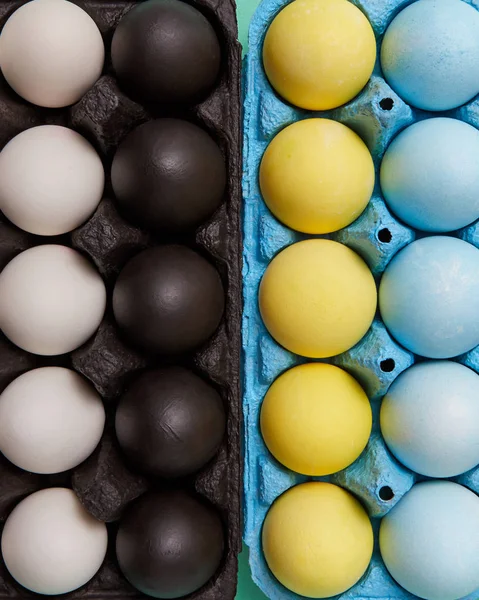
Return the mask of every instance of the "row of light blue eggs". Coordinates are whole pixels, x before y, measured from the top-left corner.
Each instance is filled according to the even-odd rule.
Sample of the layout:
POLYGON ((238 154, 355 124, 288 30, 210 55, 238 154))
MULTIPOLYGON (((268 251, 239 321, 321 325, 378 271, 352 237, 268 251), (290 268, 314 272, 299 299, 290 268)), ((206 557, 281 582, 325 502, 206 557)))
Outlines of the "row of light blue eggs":
MULTIPOLYGON (((246 216, 245 283, 245 348, 257 347, 251 361, 247 359, 245 416, 248 428, 246 478, 246 540, 253 547, 251 560, 255 579, 271 598, 295 597, 283 589, 268 573, 258 542, 261 525, 265 512, 277 496, 290 486, 305 480, 282 469, 269 457, 254 428, 262 397, 270 384, 279 373, 302 360, 275 345, 265 332, 255 308, 257 285, 267 263, 279 250, 303 237, 283 227, 272 218, 261 203, 257 184, 253 180, 264 149, 271 137, 286 125, 301 118, 313 116, 286 105, 273 95, 263 76, 257 43, 260 49, 265 29, 283 3, 266 1, 258 12, 251 31, 252 53, 248 60, 249 92, 246 97, 247 117, 246 163, 251 175, 245 175, 246 216), (260 232, 260 239, 255 241, 250 238, 260 232), (253 484, 260 484, 258 493, 252 488, 253 484)), ((349 105, 328 114, 317 115, 337 119, 355 129, 367 142, 377 162, 397 132, 415 121, 435 116, 412 110, 383 82, 378 68, 365 92, 349 105)), ((368 508, 371 515, 385 514, 410 487, 417 478, 392 460, 376 432, 365 454, 349 469, 333 477, 333 481, 357 492, 368 508)), ((451 285, 457 302, 464 302, 461 318, 474 320, 473 307, 477 292, 477 265, 472 247, 453 238, 426 238, 409 247, 403 253, 417 248, 417 264, 423 267, 418 282, 423 284, 425 275, 438 290, 451 273, 470 286, 467 294, 459 285, 451 285), (445 253, 456 259, 441 271, 439 278, 423 265, 430 259, 435 267, 439 261, 434 251, 445 245, 445 253), (456 243, 449 253, 447 246, 456 243)), ((366 258, 374 274, 380 275, 391 258, 399 249, 414 239, 415 233, 394 218, 384 206, 378 185, 373 199, 361 218, 345 230, 331 236, 355 249, 366 258)), ((412 364, 413 356, 392 341, 378 320, 359 346, 332 361, 347 368, 358 377, 372 397, 380 398, 400 372, 412 364)), ((395 586, 376 555, 365 578, 342 597, 353 598, 379 597, 402 598, 411 596, 395 586)), ((409 2, 366 2, 357 3, 370 18, 377 34, 382 34, 393 16, 409 2)), ((404 530, 404 544, 408 547, 410 566, 420 571, 424 564, 411 549, 412 533, 416 542, 424 531, 404 501, 403 517, 410 526, 404 530)), ((450 169, 451 179, 461 174, 468 160, 474 173, 474 152, 464 152, 464 142, 448 134, 449 161, 456 156, 455 169, 450 169)), ((432 131, 431 140, 404 152, 410 168, 425 159, 438 146, 432 131)), ((435 567, 435 589, 439 599, 455 592, 446 587, 453 562, 435 567)), ((454 117, 476 124, 477 109, 474 103, 443 116, 454 117)), ((446 380, 461 395, 457 364, 442 363, 446 380), (453 374, 446 371, 456 369, 456 385, 453 374)), ((430 396, 445 392, 441 378, 431 373, 427 385, 430 396)), ((478 215, 467 216, 467 221, 454 226, 446 215, 447 223, 431 231, 451 231, 472 222, 478 215)), ((388 199, 390 208, 405 222, 424 231, 427 227, 412 222, 388 199)), ((456 235, 468 241, 475 241, 476 229, 474 225, 456 235)), ((409 296, 416 316, 421 300, 412 284, 409 296)), ((390 392, 406 386, 405 400, 411 399, 404 375, 390 392)), ((406 272, 397 274, 396 279, 409 277, 412 256, 404 261, 406 272)), ((419 101, 413 101, 388 77, 400 96, 421 108, 419 101)), ((456 502, 453 523, 460 512, 457 507, 458 498, 451 494, 446 511, 456 502)), ((474 473, 463 475, 460 481, 474 487, 474 473)), ((418 314, 417 324, 409 328, 415 334, 425 324, 418 314)), ((471 535, 462 542, 474 554, 472 528, 471 535)), ((461 361, 473 366, 475 354, 473 350, 461 361)), ((475 517, 472 505, 469 512, 470 526, 474 529, 475 517)), ((458 106, 475 95, 476 90, 450 107, 458 106)), ((446 350, 445 356, 453 357, 464 350, 446 350)), ((410 347, 417 354, 432 354, 427 350, 410 347)), ((393 331, 396 337, 405 346, 412 345, 393 331)), ((435 315, 429 306, 422 316, 435 315)), ((376 404, 376 431, 380 428, 376 404)), ((452 337, 461 333, 455 324, 452 337)), ((457 206, 453 216, 459 218, 461 212, 457 206)), ((462 123, 455 122, 450 125, 458 130, 462 123)), ((468 370, 471 387, 475 376, 468 370)), ((476 183, 468 179, 468 191, 476 183)), ((400 254, 391 266, 401 263, 400 254)), ((450 90, 456 93, 458 86, 450 85, 450 90)), ((423 21, 420 26, 423 38, 425 26, 423 21)), ((471 141, 477 132, 471 129, 471 141)), ((416 183, 421 181, 419 168, 416 183)), ((408 458, 398 456, 407 464, 408 458)), ((464 345, 472 347, 471 340, 464 345)))

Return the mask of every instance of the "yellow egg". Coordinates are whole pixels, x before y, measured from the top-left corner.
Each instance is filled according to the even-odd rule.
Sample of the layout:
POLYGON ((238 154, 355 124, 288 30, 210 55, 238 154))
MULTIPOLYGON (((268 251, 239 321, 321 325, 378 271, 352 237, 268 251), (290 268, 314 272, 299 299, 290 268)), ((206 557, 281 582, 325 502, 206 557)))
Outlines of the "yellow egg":
POLYGON ((274 215, 289 227, 302 232, 314 234, 324 234, 339 230, 353 222, 364 210, 372 195, 375 179, 374 164, 369 150, 357 134, 341 123, 327 119, 316 118, 300 121, 286 128, 276 136, 266 150, 260 166, 260 186, 264 200, 274 215))
POLYGON ((293 353, 312 358, 324 358, 334 356, 351 348, 365 335, 371 324, 375 314, 377 302, 377 291, 373 277, 366 264, 356 253, 347 247, 334 241, 322 239, 312 239, 293 244, 278 254, 269 265, 260 284, 259 297, 260 311, 265 325, 275 340, 293 353))
POLYGON ((278 93, 294 105, 311 110, 323 110, 335 108, 351 100, 363 89, 372 74, 376 58, 376 43, 374 33, 369 22, 363 13, 347 0, 295 0, 280 12, 273 21, 266 34, 263 50, 264 67, 269 81, 278 93))
POLYGON ((284 586, 296 593, 311 598, 327 598, 344 592, 357 583, 368 567, 373 552, 373 535, 371 523, 363 507, 351 494, 339 487, 328 483, 313 482, 296 486, 285 493, 274 503, 265 519, 262 536, 265 558, 273 574, 284 586))
POLYGON ((372 414, 370 404, 367 396, 357 381, 345 371, 335 366, 321 363, 311 363, 293 368, 282 375, 272 384, 265 397, 261 413, 261 429, 264 440, 269 450, 277 460, 290 469, 299 473, 312 476, 322 476, 334 473, 345 468, 355 461, 364 449, 370 436, 372 424, 372 414))

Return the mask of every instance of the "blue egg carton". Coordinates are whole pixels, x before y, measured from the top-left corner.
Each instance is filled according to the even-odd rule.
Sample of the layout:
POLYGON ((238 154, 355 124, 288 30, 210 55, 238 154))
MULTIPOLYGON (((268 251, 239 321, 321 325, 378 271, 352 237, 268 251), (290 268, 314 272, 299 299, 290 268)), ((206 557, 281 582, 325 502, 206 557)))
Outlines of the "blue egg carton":
MULTIPOLYGON (((250 549, 250 561, 253 579, 271 600, 297 600, 301 598, 281 585, 269 570, 262 551, 261 532, 264 519, 274 499, 293 486, 311 480, 325 480, 339 485, 355 494, 363 503, 371 517, 376 538, 374 555, 368 570, 358 584, 337 598, 344 600, 403 600, 417 598, 398 586, 387 572, 379 554, 377 536, 380 520, 410 489, 416 481, 424 479, 398 463, 388 450, 381 436, 378 416, 381 399, 397 376, 415 362, 416 357, 393 341, 378 315, 365 337, 352 349, 328 361, 347 370, 361 383, 370 398, 373 411, 373 431, 365 451, 350 467, 329 477, 311 478, 290 471, 274 459, 263 442, 259 425, 261 403, 270 385, 285 370, 310 360, 290 353, 275 342, 266 330, 259 312, 257 296, 261 278, 270 261, 279 251, 295 242, 312 237, 326 237, 347 245, 364 258, 378 282, 387 265, 397 252, 423 234, 403 225, 389 211, 381 194, 378 176, 372 199, 363 214, 347 228, 326 236, 308 236, 291 230, 276 220, 262 200, 258 180, 260 162, 267 145, 280 130, 298 120, 319 116, 337 120, 356 131, 366 143, 373 157, 377 173, 385 151, 391 141, 401 130, 421 119, 443 116, 459 119, 479 128, 479 96, 459 109, 442 113, 429 113, 411 108, 388 86, 377 63, 372 77, 365 89, 347 105, 331 111, 311 112, 290 106, 273 91, 263 70, 262 49, 265 33, 276 14, 287 4, 289 0, 263 0, 252 20, 249 35, 249 52, 245 66, 244 129, 244 226, 243 285, 244 302, 243 325, 245 467, 244 484, 245 541, 250 549)), ((370 20, 376 36, 379 50, 383 34, 394 16, 413 0, 351 0, 370 20)), ((451 234, 479 247, 479 221, 464 229, 451 234)), ((479 468, 454 479, 479 494, 479 468)), ((479 372, 479 346, 456 360, 479 372)), ((469 4, 479 10, 479 0, 470 0, 469 4)), ((467 598, 477 599, 478 593, 467 598)))

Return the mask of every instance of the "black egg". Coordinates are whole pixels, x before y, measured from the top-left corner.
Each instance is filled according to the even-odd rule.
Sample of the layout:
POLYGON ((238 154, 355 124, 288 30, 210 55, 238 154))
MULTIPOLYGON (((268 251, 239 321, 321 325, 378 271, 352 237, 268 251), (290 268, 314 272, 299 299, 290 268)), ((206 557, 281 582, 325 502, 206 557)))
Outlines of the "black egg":
POLYGON ((154 103, 194 103, 206 96, 211 90, 218 78, 221 60, 221 49, 216 33, 207 18, 195 8, 178 0, 150 0, 140 3, 122 19, 114 34, 112 44, 112 56, 113 66, 120 83, 130 95, 145 102, 154 103))
POLYGON ((160 119, 143 124, 132 131, 119 146, 112 165, 112 184, 120 208, 127 218, 144 228, 151 230, 180 232, 195 228, 215 211, 222 201, 226 184, 226 168, 223 156, 216 142, 202 129, 186 121, 177 119, 160 119))
POLYGON ((133 383, 121 399, 116 414, 116 432, 121 447, 127 457, 137 469, 151 475, 169 478, 186 476, 199 470, 215 455, 224 436, 226 419, 222 401, 217 391, 192 372, 182 367, 169 367, 144 373, 133 383))
POLYGON ((224 535, 221 520, 213 508, 184 492, 172 491, 168 492, 150 492, 134 503, 120 524, 116 542, 116 551, 120 569, 133 586, 145 594, 162 599, 180 598, 195 591, 208 582, 218 569, 222 558, 224 546, 224 535))
POLYGON ((184 246, 176 245, 168 245, 153 248, 143 251, 128 262, 118 277, 113 294, 113 309, 117 323, 133 344, 147 351, 164 354, 176 354, 190 351, 205 342, 214 332, 220 323, 224 308, 224 292, 218 272, 208 261, 194 251, 184 246))

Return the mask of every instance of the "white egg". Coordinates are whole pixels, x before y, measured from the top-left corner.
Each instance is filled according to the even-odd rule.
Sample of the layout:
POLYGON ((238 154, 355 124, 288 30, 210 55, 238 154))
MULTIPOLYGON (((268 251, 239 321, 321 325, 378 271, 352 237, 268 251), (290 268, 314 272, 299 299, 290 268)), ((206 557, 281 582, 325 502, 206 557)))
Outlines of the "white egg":
POLYGON ((0 329, 14 344, 32 353, 42 355, 56 355, 70 352, 88 340, 98 327, 104 314, 106 303, 106 292, 104 283, 97 271, 82 255, 68 247, 57 245, 43 245, 26 250, 10 261, 0 275, 0 329))
POLYGON ((88 582, 98 571, 104 559, 107 548, 107 532, 105 524, 93 518, 83 507, 73 491, 65 488, 49 488, 30 495, 15 508, 8 518, 2 533, 1 546, 2 553, 7 569, 15 580, 28 589, 38 593, 48 595, 61 594, 74 590, 88 582))
POLYGON ((46 125, 29 129, 19 134, 8 143, 0 153, 0 208, 8 219, 23 230, 39 235, 46 236, 64 234, 78 227, 88 219, 97 207, 103 194, 105 179, 103 164, 93 146, 77 132, 61 126, 46 125))
POLYGON ((65 0, 34 0, 19 7, 7 21, 0 35, 0 67, 7 82, 20 96, 37 105, 51 108, 68 106, 76 102, 90 89, 100 76, 103 68, 105 53, 102 37, 98 28, 92 19, 84 10, 72 3, 65 0))
POLYGON ((36 473, 47 474, 59 473, 75 467, 86 459, 93 451, 99 442, 103 432, 105 420, 105 411, 100 397, 91 384, 72 370, 59 367, 44 367, 27 372, 10 383, 0 396, 0 450, 12 463, 25 470, 36 473))

